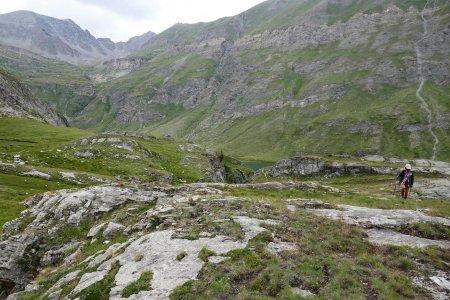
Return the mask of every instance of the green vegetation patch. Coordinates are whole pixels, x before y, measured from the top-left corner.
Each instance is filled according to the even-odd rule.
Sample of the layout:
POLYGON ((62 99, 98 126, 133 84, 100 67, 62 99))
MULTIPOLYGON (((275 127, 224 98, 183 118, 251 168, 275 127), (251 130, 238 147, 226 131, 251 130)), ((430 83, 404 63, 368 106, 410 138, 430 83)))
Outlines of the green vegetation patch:
POLYGON ((134 294, 138 294, 141 291, 147 291, 151 290, 151 281, 153 277, 153 273, 150 271, 144 271, 140 276, 138 280, 133 282, 129 284, 123 289, 122 293, 122 297, 128 298, 129 297, 134 294))
POLYGON ((49 181, 44 179, 20 176, 12 174, 0 174, 0 212, 1 210, 0 219, 0 233, 2 230, 3 224, 18 217, 22 211, 26 208, 23 202, 25 199, 34 195, 49 191, 61 189, 73 188, 77 185, 72 185, 65 183, 56 181, 49 181))
POLYGON ((363 233, 357 228, 334 221, 314 216, 302 210, 286 215, 283 226, 276 226, 254 238, 245 249, 231 251, 226 255, 231 258, 218 265, 206 264, 201 270, 197 280, 188 282, 175 289, 169 298, 174 299, 297 299, 296 289, 309 290, 316 297, 327 299, 398 298, 419 298, 426 297, 426 292, 415 286, 411 279, 417 271, 414 261, 419 258, 429 262, 434 261, 437 266, 449 258, 444 250, 436 249, 430 252, 402 247, 375 247, 365 241, 363 233), (265 246, 273 240, 272 233, 277 238, 297 244, 297 250, 281 252, 279 256, 274 256, 265 250, 265 246))
POLYGON ((179 252, 176 257, 177 260, 180 261, 184 259, 182 258, 185 258, 188 254, 187 252, 183 250, 184 251, 179 252))
POLYGON ((204 248, 201 249, 198 255, 198 256, 202 261, 207 262, 208 262, 208 257, 213 256, 217 254, 213 251, 204 247, 204 248))
POLYGON ((406 224, 396 227, 395 230, 404 234, 421 237, 423 238, 437 240, 450 240, 450 227, 440 224, 417 223, 415 224, 406 224))
POLYGON ((100 281, 93 284, 84 290, 80 292, 77 296, 81 297, 86 300, 105 300, 109 299, 109 295, 110 291, 115 285, 115 277, 120 267, 120 265, 118 261, 113 264, 111 269, 104 279, 100 281))

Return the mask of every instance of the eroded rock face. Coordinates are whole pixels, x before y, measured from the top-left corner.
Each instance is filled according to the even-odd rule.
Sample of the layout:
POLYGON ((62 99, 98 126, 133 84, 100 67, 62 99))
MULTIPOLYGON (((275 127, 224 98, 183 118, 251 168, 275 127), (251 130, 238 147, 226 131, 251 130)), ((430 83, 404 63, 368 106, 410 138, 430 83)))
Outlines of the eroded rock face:
POLYGON ((294 157, 294 158, 283 160, 271 167, 264 173, 273 177, 280 177, 301 176, 305 176, 317 174, 321 171, 323 165, 319 158, 305 157, 294 157))
MULTIPOLYGON (((371 174, 394 175, 398 175, 402 168, 391 164, 404 164, 409 163, 413 165, 413 169, 416 173, 435 174, 446 176, 450 175, 450 164, 446 162, 427 160, 407 160, 392 158, 386 158, 376 155, 370 155, 360 158, 364 161, 375 162, 381 164, 378 166, 370 166, 364 162, 351 162, 347 163, 337 162, 323 162, 320 158, 310 157, 295 157, 277 162, 274 166, 261 169, 256 172, 252 178, 260 176, 268 176, 276 178, 296 177, 320 175, 332 176, 353 175, 371 174)), ((447 191, 448 187, 444 184, 443 189, 443 194, 447 191)))
POLYGON ((35 201, 29 201, 30 209, 26 210, 19 218, 4 225, 4 233, 0 242, 0 279, 13 281, 19 291, 35 274, 40 265, 51 265, 64 259, 67 251, 63 248, 46 252, 45 257, 43 251, 45 247, 40 244, 39 240, 48 235, 56 235, 58 231, 66 226, 78 226, 81 221, 93 218, 99 214, 107 212, 115 207, 129 201, 151 203, 155 203, 158 197, 163 197, 165 193, 115 186, 97 186, 76 191, 70 190, 63 190, 56 192, 48 192, 41 196, 37 196, 35 201))
POLYGON ((28 87, 11 74, 0 68, 0 116, 21 117, 37 120, 52 125, 67 126, 68 124, 67 120, 63 117, 59 115, 49 106, 44 102, 34 97, 28 87))
POLYGON ((295 157, 277 162, 274 166, 258 170, 253 177, 255 177, 263 175, 277 178, 288 177, 292 177, 309 176, 321 174, 327 174, 339 176, 340 175, 347 175, 370 174, 375 172, 371 167, 364 163, 336 163, 338 162, 326 163, 322 162, 320 158, 310 157, 295 157))

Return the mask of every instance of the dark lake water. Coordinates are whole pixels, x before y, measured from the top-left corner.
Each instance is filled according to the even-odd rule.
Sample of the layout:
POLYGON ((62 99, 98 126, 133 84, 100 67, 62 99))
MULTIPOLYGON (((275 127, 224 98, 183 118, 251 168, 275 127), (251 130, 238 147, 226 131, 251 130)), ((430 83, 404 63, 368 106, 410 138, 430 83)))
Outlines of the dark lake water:
POLYGON ((249 167, 253 170, 256 171, 262 168, 271 166, 275 163, 270 162, 252 161, 244 161, 244 164, 249 167))

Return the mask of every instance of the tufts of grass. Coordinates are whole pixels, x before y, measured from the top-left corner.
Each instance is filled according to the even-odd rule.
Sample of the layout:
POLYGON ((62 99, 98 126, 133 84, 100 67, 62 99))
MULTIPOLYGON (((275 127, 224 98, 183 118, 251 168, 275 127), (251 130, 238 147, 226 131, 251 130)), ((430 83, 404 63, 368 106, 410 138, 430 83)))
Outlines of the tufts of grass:
POLYGON ((396 227, 395 230, 404 234, 430 239, 437 240, 450 240, 450 227, 440 224, 420 223, 416 223, 414 224, 407 224, 401 225, 396 227))
POLYGON ((298 295, 294 295, 293 288, 298 288, 312 292, 316 297, 326 299, 361 299, 373 297, 383 299, 406 298, 426 298, 426 293, 414 285, 411 279, 419 272, 414 261, 420 260, 439 268, 449 257, 442 249, 431 248, 424 250, 401 247, 376 247, 365 241, 363 233, 357 228, 335 221, 317 217, 302 210, 285 215, 283 226, 271 228, 276 238, 295 243, 298 250, 283 252, 276 257, 266 252, 265 247, 273 239, 270 231, 263 232, 249 242, 247 248, 230 251, 227 255, 231 258, 219 265, 205 264, 199 275, 197 280, 188 282, 174 290, 169 298, 174 299, 297 299, 298 295))
POLYGON ((147 291, 151 290, 151 281, 153 277, 153 273, 150 271, 144 271, 140 276, 138 280, 133 282, 129 284, 123 289, 122 293, 122 297, 128 298, 129 297, 134 294, 138 294, 141 291, 147 291))
POLYGON ((204 248, 201 249, 198 255, 198 256, 202 261, 207 262, 208 262, 208 257, 213 256, 217 254, 213 251, 204 247, 204 248))
POLYGON ((184 258, 188 255, 186 251, 182 250, 184 251, 179 252, 176 257, 177 261, 180 261, 184 259, 182 258, 184 258))
POLYGON ((81 297, 82 299, 89 300, 105 300, 109 299, 109 293, 111 288, 115 286, 115 277, 118 271, 119 271, 120 265, 118 261, 113 264, 111 269, 104 279, 100 281, 95 283, 79 293, 77 296, 81 297))

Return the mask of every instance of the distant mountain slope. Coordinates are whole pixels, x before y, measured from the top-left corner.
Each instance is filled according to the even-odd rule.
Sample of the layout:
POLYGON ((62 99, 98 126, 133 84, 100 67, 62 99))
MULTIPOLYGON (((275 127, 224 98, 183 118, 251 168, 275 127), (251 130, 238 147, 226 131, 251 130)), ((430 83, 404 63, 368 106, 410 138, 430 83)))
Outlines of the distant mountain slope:
POLYGON ((25 85, 23 85, 17 78, 0 67, 0 116, 22 117, 37 120, 52 125, 58 125, 67 126, 67 121, 63 118, 55 113, 48 105, 34 97, 25 85))
POLYGON ((10 13, 0 15, 0 44, 22 48, 39 54, 47 57, 60 59, 69 62, 77 64, 81 64, 107 60, 113 58, 123 57, 139 49, 141 45, 149 41, 156 34, 149 32, 139 37, 132 38, 129 42, 115 43, 108 39, 97 39, 93 36, 87 30, 83 30, 70 19, 62 20, 37 14, 29 11, 17 11, 10 13))
POLYGON ((450 4, 445 1, 395 1, 327 0, 319 1, 269 0, 235 17, 221 19, 214 22, 189 25, 179 23, 150 40, 145 49, 128 59, 139 60, 140 64, 130 72, 124 72, 99 86, 97 96, 84 110, 75 121, 78 126, 95 128, 102 131, 122 129, 143 131, 195 140, 236 155, 258 158, 275 159, 306 152, 337 153, 375 153, 413 157, 432 157, 434 144, 438 159, 450 159, 444 150, 450 147, 450 92, 450 36, 449 32, 450 4), (415 93, 420 93, 428 104, 429 113, 415 93), (423 89, 419 90, 421 79, 425 79, 423 89), (430 130, 436 135, 439 145, 432 136, 430 130))
POLYGON ((13 47, 0 46, 0 66, 8 70, 12 73, 28 86, 35 96, 54 107, 56 111, 70 119, 79 114, 90 101, 95 98, 96 92, 95 86, 91 81, 86 72, 77 66, 61 61, 44 57, 26 50, 13 47))

